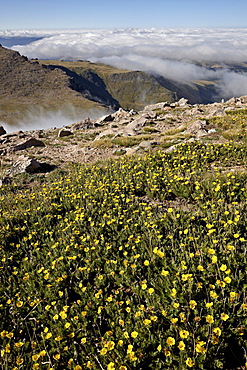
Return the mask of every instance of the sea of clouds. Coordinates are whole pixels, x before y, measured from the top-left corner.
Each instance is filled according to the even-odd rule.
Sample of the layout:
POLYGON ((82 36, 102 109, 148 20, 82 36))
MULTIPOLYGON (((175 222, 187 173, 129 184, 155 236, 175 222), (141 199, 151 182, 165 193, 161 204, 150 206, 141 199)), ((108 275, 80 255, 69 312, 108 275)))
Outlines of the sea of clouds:
POLYGON ((97 30, 16 30, 0 31, 0 38, 10 39, 19 37, 32 38, 41 38, 25 45, 13 45, 12 49, 16 50, 29 58, 75 60, 86 60, 105 63, 120 68, 156 73, 166 78, 170 78, 178 81, 189 82, 206 79, 219 79, 220 98, 226 98, 233 96, 239 96, 247 94, 247 74, 229 70, 225 64, 247 62, 247 28, 244 29, 131 29, 97 30), (221 70, 215 70, 197 65, 196 61, 216 62, 221 64, 221 70))

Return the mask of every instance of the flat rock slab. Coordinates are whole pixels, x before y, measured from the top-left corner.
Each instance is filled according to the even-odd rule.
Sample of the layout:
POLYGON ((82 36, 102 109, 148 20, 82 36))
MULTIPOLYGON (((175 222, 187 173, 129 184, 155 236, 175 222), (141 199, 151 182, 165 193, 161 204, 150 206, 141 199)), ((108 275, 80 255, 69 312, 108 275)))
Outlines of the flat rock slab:
POLYGON ((131 122, 126 126, 126 130, 131 130, 129 129, 136 131, 142 130, 141 129, 144 125, 145 127, 145 125, 148 121, 148 119, 142 116, 139 116, 131 122))
POLYGON ((12 152, 10 151, 14 152, 19 150, 23 150, 33 146, 38 147, 45 147, 45 145, 42 141, 32 137, 32 138, 29 139, 17 145, 10 148, 9 151, 12 152))

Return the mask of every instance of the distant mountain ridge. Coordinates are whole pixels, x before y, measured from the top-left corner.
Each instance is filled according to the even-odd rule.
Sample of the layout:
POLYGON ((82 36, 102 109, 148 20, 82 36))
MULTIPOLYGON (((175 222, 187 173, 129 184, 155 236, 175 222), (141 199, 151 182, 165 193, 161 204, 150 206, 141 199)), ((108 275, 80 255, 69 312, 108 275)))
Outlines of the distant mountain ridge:
POLYGON ((114 111, 119 108, 141 110, 147 105, 166 101, 170 103, 184 97, 192 104, 204 104, 214 102, 217 95, 217 84, 212 81, 196 81, 192 83, 182 83, 159 76, 139 71, 120 70, 114 67, 98 63, 92 63, 88 61, 79 61, 73 62, 48 60, 50 61, 29 60, 18 52, 0 46, 0 121, 13 124, 22 119, 31 107, 41 107, 48 110, 56 110, 67 105, 73 106, 79 112, 95 109, 114 111))

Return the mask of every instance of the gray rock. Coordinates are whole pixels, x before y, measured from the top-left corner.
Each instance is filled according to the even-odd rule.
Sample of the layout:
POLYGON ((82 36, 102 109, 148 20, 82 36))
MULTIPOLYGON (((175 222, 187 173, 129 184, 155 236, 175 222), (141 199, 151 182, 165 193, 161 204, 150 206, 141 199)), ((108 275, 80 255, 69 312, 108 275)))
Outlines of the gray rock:
MULTIPOLYGON (((118 121, 117 120, 117 124, 118 126, 125 125, 126 125, 132 121, 132 119, 127 117, 128 118, 124 117, 123 118, 118 121)), ((112 124, 113 125, 115 122, 112 123, 112 124)))
POLYGON ((157 117, 157 113, 154 111, 148 111, 147 113, 143 114, 143 118, 144 117, 148 119, 156 119, 157 117))
POLYGON ((26 156, 22 155, 13 165, 11 169, 7 172, 7 176, 10 177, 11 177, 19 173, 25 173, 23 172, 29 173, 33 173, 37 171, 37 170, 41 168, 41 163, 34 159, 26 156))
POLYGON ((148 150, 152 148, 153 146, 158 145, 158 142, 154 141, 144 141, 140 143, 139 146, 141 148, 145 150, 148 150))
POLYGON ((132 155, 138 152, 139 148, 140 150, 139 146, 137 147, 126 148, 126 155, 132 155))
POLYGON ((100 125, 106 123, 106 122, 110 122, 114 120, 114 116, 111 114, 107 115, 101 117, 94 121, 96 125, 100 125))
POLYGON ((126 126, 126 129, 129 130, 139 131, 148 121, 148 119, 142 116, 139 116, 131 122, 126 126))
POLYGON ((150 149, 151 149, 152 145, 150 141, 144 141, 140 143, 139 146, 140 147, 147 150, 150 149))
POLYGON ((31 137, 31 138, 17 145, 10 148, 9 151, 13 151, 14 152, 19 150, 23 150, 33 146, 38 147, 44 147, 45 145, 42 141, 37 139, 33 137, 31 137))
POLYGON ((188 101, 187 99, 183 98, 182 98, 178 101, 170 104, 170 106, 174 108, 177 107, 185 107, 189 106, 188 101))
POLYGON ((72 135, 74 134, 68 129, 62 128, 58 133, 58 137, 60 138, 72 135))
POLYGON ((74 131, 79 130, 90 129, 95 127, 94 123, 93 123, 89 117, 87 118, 82 121, 75 122, 71 127, 72 130, 74 131))
POLYGON ((119 136, 121 133, 116 129, 109 127, 111 128, 109 128, 105 130, 100 133, 99 134, 99 135, 95 137, 94 141, 100 140, 102 138, 106 136, 110 136, 109 135, 113 137, 114 136, 115 138, 117 134, 119 136))
POLYGON ((226 115, 225 110, 222 106, 221 108, 216 108, 218 109, 212 108, 207 115, 207 118, 210 118, 216 116, 222 116, 226 115))
POLYGON ((162 102, 158 103, 146 106, 144 109, 144 111, 152 111, 160 109, 164 109, 165 107, 170 105, 170 103, 166 102, 162 102))
POLYGON ((225 102, 227 103, 225 104, 235 104, 237 101, 238 100, 234 97, 233 97, 225 102))
POLYGON ((202 129, 203 130, 198 130, 197 135, 196 133, 196 138, 200 138, 209 134, 208 133, 206 130, 202 129))
POLYGON ((176 103, 178 103, 178 107, 179 105, 180 107, 188 105, 188 99, 182 98, 176 103))
POLYGON ((118 108, 120 109, 112 114, 111 115, 111 116, 114 120, 123 118, 123 117, 127 116, 129 112, 124 110, 123 108, 118 108))
POLYGON ((207 134, 207 132, 205 129, 205 128, 207 125, 207 121, 205 120, 198 120, 188 125, 188 126, 186 130, 184 132, 185 134, 189 134, 194 135, 197 137, 199 137, 203 136, 207 134))
POLYGON ((245 104, 247 103, 247 95, 243 96, 242 95, 239 99, 240 103, 245 104))
POLYGON ((138 112, 137 112, 133 109, 132 109, 128 112, 128 116, 132 116, 138 114, 138 112))

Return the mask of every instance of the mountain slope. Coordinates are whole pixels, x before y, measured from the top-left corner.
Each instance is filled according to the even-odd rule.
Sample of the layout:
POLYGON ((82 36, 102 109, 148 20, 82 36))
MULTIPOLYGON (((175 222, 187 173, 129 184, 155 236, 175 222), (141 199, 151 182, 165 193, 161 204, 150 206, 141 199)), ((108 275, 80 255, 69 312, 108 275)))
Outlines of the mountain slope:
POLYGON ((96 103, 87 97, 87 92, 78 92, 71 88, 71 77, 60 69, 56 69, 52 70, 40 64, 36 61, 28 61, 27 58, 22 56, 17 52, 0 47, 0 109, 1 113, 0 120, 4 121, 11 124, 18 120, 22 119, 31 107, 40 106, 50 110, 54 110, 58 109, 63 105, 72 105, 77 108, 83 107, 85 109, 103 108, 102 104, 96 103))
MULTIPOLYGON (((78 61, 74 62, 62 61, 39 61, 50 68, 59 68, 65 71, 70 75, 71 71, 76 73, 78 81, 78 76, 84 78, 92 83, 91 87, 94 95, 100 96, 99 86, 98 82, 95 78, 95 75, 103 83, 105 88, 112 97, 117 100, 120 106, 125 109, 132 109, 138 110, 143 109, 146 105, 164 101, 173 102, 182 97, 187 98, 191 104, 205 104, 215 101, 217 94, 216 84, 211 81, 196 81, 192 83, 184 83, 173 80, 167 79, 161 76, 139 71, 131 71, 121 70, 111 66, 105 65, 101 63, 93 63, 86 61, 78 61)), ((80 88, 84 87, 83 83, 80 88)), ((78 91, 78 86, 75 87, 78 91)))

